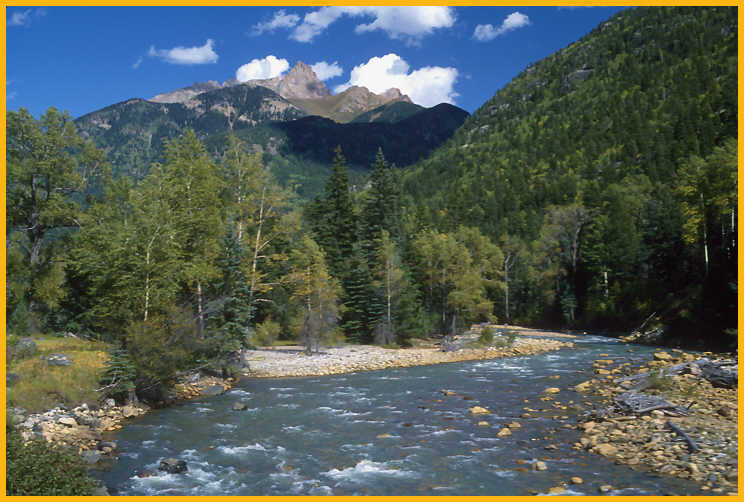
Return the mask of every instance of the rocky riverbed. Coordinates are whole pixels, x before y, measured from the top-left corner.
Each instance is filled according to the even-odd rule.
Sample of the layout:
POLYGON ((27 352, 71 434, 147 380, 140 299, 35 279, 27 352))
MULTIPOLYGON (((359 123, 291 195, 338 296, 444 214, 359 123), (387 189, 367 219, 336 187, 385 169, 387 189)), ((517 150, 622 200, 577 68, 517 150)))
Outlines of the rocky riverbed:
POLYGON ((576 390, 594 398, 594 410, 589 420, 578 425, 584 433, 574 448, 583 449, 613 459, 616 463, 628 465, 637 470, 648 471, 690 480, 700 483, 703 491, 718 494, 737 495, 738 475, 738 418, 737 389, 714 387, 701 373, 699 367, 708 359, 716 359, 711 353, 693 354, 673 349, 670 353, 657 350, 652 361, 639 368, 632 368, 626 363, 618 364, 610 359, 599 359, 593 362, 595 377, 576 386, 576 390), (655 409, 640 413, 606 413, 617 398, 637 385, 638 379, 621 377, 646 374, 642 391, 644 395, 661 398, 680 407, 676 408, 655 409), (686 433, 695 444, 697 450, 688 444, 670 427, 669 423, 686 433), (676 365, 684 366, 678 374, 665 376, 664 372, 676 365))
POLYGON ((547 339, 538 339, 518 337, 510 347, 465 348, 452 352, 444 352, 438 347, 432 344, 404 349, 390 349, 368 345, 359 345, 334 348, 324 348, 318 353, 306 355, 301 347, 295 346, 247 351, 248 366, 244 371, 245 376, 257 378, 265 378, 315 376, 377 370, 389 368, 418 366, 462 361, 479 360, 530 355, 544 352, 573 347, 573 342, 547 339))

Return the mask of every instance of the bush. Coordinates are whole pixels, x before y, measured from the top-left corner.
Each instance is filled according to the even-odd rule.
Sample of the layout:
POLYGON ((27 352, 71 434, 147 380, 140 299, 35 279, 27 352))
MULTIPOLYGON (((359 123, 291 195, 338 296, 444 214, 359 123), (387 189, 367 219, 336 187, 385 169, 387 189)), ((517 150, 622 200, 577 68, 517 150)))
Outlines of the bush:
POLYGON ((508 331, 504 336, 500 336, 496 342, 495 346, 498 348, 505 348, 510 347, 514 344, 516 337, 516 333, 512 331, 508 331))
POLYGON ((494 340, 494 333, 493 329, 489 327, 484 327, 481 332, 478 339, 479 344, 484 345, 491 345, 494 340))
POLYGON ((106 389, 106 395, 120 401, 131 400, 135 387, 134 380, 136 376, 136 370, 125 349, 121 348, 113 349, 110 359, 104 363, 107 367, 102 377, 100 382, 106 389))
POLYGON ((671 378, 667 375, 665 375, 662 369, 658 369, 650 372, 648 377, 646 389, 652 389, 656 390, 665 391, 670 390, 673 386, 673 382, 671 378))
POLYGON ((266 319, 263 323, 259 323, 256 327, 255 334, 255 339, 258 345, 273 347, 276 339, 277 339, 281 329, 280 324, 270 319, 266 319))
POLYGON ((92 495, 97 483, 88 477, 86 467, 81 458, 68 448, 61 446, 53 446, 43 440, 35 439, 24 445, 24 440, 8 417, 6 432, 6 496, 54 496, 58 495, 75 496, 92 495))
POLYGON ((154 400, 160 400, 167 385, 174 379, 177 372, 195 367, 197 363, 208 351, 210 342, 199 336, 193 314, 185 309, 173 307, 164 315, 154 315, 146 321, 136 321, 130 324, 127 330, 126 337, 128 355, 136 370, 135 381, 139 397, 154 400), (148 394, 140 394, 147 389, 148 394))

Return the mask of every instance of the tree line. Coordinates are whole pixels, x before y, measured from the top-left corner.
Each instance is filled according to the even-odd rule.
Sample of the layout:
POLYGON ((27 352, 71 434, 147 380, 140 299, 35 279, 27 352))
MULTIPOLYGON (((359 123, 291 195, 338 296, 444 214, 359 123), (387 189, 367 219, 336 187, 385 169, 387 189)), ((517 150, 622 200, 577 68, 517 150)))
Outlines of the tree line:
POLYGON ((387 163, 381 149, 364 187, 351 186, 344 157, 339 147, 323 193, 307 205, 277 183, 257 152, 253 154, 236 136, 229 136, 220 154, 210 154, 192 131, 166 141, 164 162, 153 164, 142 180, 114 176, 103 151, 81 138, 68 115, 51 108, 37 120, 24 109, 7 112, 7 327, 18 335, 42 331, 81 333, 117 344, 113 365, 134 380, 139 392, 158 390, 176 373, 192 367, 214 367, 227 376, 240 368, 243 349, 284 339, 300 339, 308 352, 343 341, 407 346, 412 338, 438 332, 452 336, 474 319, 488 319, 493 312, 493 297, 503 290, 500 249, 476 229, 464 227, 448 234, 425 228, 414 232, 401 203, 399 170, 387 163))

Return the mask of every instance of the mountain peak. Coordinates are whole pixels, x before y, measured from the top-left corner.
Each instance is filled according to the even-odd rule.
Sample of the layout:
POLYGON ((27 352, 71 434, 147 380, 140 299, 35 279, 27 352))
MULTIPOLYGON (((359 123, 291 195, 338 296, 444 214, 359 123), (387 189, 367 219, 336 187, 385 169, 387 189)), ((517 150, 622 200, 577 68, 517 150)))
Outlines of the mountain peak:
POLYGON ((278 93, 283 97, 290 99, 294 98, 303 99, 315 99, 330 96, 330 92, 323 82, 319 80, 317 76, 311 67, 299 60, 287 75, 281 78, 278 88, 278 93))
POLYGON ((398 100, 407 102, 412 103, 412 101, 409 96, 402 94, 399 88, 390 88, 382 93, 381 96, 385 97, 393 101, 398 101, 398 100))

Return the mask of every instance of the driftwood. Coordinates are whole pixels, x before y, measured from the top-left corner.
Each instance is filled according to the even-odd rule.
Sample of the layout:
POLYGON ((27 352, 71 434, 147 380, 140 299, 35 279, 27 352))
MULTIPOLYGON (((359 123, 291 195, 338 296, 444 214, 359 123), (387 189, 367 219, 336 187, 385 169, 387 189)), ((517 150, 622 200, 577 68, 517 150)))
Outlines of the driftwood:
POLYGON ((613 401, 620 409, 625 414, 641 414, 656 410, 669 410, 682 415, 688 415, 689 413, 687 409, 673 403, 667 401, 661 397, 635 392, 625 392, 615 397, 613 401))
POLYGON ((683 431, 677 426, 669 421, 665 424, 670 428, 687 442, 690 452, 694 453, 700 450, 699 449, 695 442, 683 431))
POLYGON ((639 391, 645 389, 649 384, 649 377, 653 374, 660 378, 688 373, 698 376, 710 381, 713 386, 717 387, 736 388, 738 385, 738 362, 735 360, 721 360, 711 361, 706 358, 702 359, 659 368, 658 371, 641 373, 629 376, 619 378, 614 381, 617 384, 628 381, 633 383, 633 390, 639 391))
POLYGON ((710 361, 706 359, 702 359, 697 362, 697 366, 700 368, 703 377, 709 381, 715 387, 738 388, 738 362, 735 360, 724 360, 710 361))
POLYGON ((676 416, 689 415, 689 409, 667 401, 661 397, 649 395, 638 392, 629 391, 624 393, 617 395, 609 406, 596 412, 597 418, 602 418, 617 415, 633 415, 646 413, 656 410, 662 410, 666 413, 676 416))

